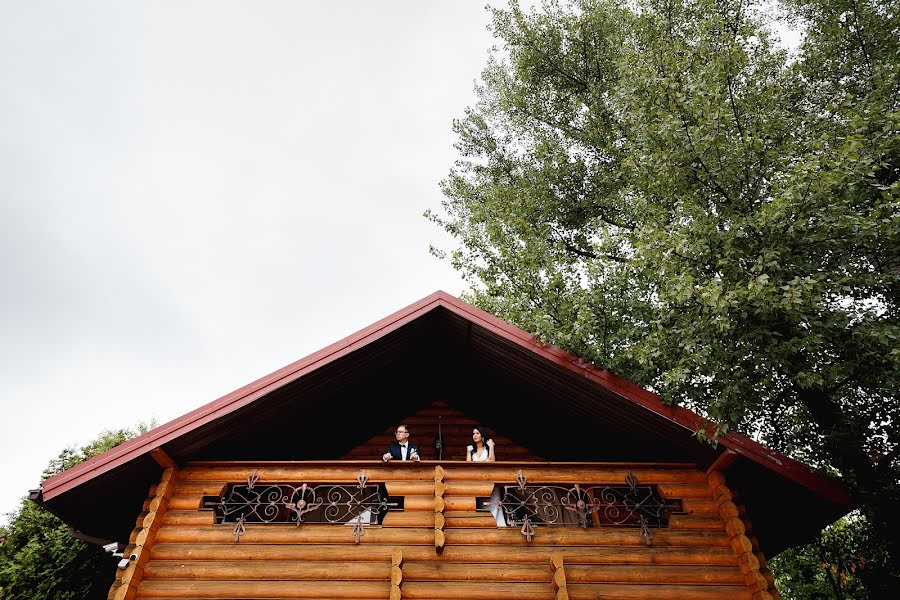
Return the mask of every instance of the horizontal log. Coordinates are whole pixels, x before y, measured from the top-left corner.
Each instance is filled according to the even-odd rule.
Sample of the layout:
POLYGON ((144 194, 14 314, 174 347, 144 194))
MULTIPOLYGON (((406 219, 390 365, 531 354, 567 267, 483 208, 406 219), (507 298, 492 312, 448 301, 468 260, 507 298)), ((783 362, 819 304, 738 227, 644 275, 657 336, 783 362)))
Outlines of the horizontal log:
POLYGON ((754 571, 758 571, 760 567, 760 561, 753 553, 745 553, 738 556, 738 566, 741 572, 745 574, 754 571))
POLYGON ((198 525, 215 525, 215 514, 211 511, 187 510, 169 510, 165 513, 162 521, 163 525, 187 525, 191 526, 198 525))
MULTIPOLYGON (((221 560, 362 561, 390 561, 394 547, 387 545, 326 545, 254 544, 243 541, 237 544, 158 543, 153 546, 151 556, 153 561, 221 560)), ((737 559, 731 548, 655 547, 561 547, 567 565, 587 564, 622 565, 704 565, 737 566, 737 559)), ((410 561, 472 562, 499 563, 521 563, 546 564, 552 549, 543 546, 449 546, 439 555, 435 554, 433 548, 417 546, 403 548, 403 559, 410 561)))
POLYGON ((496 581, 525 583, 532 582, 539 582, 546 583, 551 581, 551 572, 541 565, 527 564, 485 564, 434 562, 422 562, 408 561, 403 567, 405 581, 496 581))
MULTIPOLYGON (((523 449, 517 449, 505 447, 498 447, 495 452, 496 461, 508 461, 537 463, 542 460, 539 456, 523 449)), ((381 457, 387 450, 387 446, 376 446, 363 449, 355 449, 342 456, 343 460, 350 461, 363 461, 381 457)), ((467 462, 465 446, 460 446, 459 448, 445 449, 440 464, 446 465, 463 464, 467 462)), ((436 451, 422 448, 419 456, 425 461, 436 462, 436 451)))
POLYGON ((492 515, 481 513, 464 513, 466 516, 445 517, 445 527, 449 528, 472 527, 480 527, 497 528, 496 520, 492 515))
POLYGON ((138 587, 137 598, 180 598, 184 599, 215 598, 234 598, 253 599, 268 598, 363 599, 382 599, 388 597, 391 584, 387 578, 382 582, 367 581, 355 582, 329 581, 311 581, 299 583, 295 581, 217 581, 146 579, 138 587))
POLYGON ((397 461, 388 466, 380 461, 376 463, 344 466, 337 462, 332 466, 324 466, 317 464, 308 466, 279 464, 271 466, 264 464, 240 466, 227 463, 204 466, 187 466, 179 472, 179 479, 184 482, 190 481, 245 482, 249 473, 257 470, 260 483, 286 483, 297 482, 320 483, 355 483, 361 470, 364 470, 370 482, 419 480, 433 481, 433 466, 420 463, 397 461))
POLYGON ((724 485, 720 485, 712 488, 712 495, 714 499, 718 502, 731 501, 734 499, 734 494, 728 486, 724 485))
POLYGON ((494 482, 456 480, 445 483, 446 487, 445 495, 471 496, 488 497, 493 493, 494 486, 494 482))
MULTIPOLYGON (((174 495, 187 495, 202 496, 206 495, 215 496, 220 495, 223 493, 228 482, 224 481, 183 481, 179 480, 176 484, 174 490, 174 495)), ((229 482, 232 483, 239 483, 237 482, 229 482)))
POLYGON ((713 499, 710 489, 706 484, 700 482, 696 484, 677 484, 663 483, 657 484, 657 489, 662 497, 668 499, 685 499, 690 498, 713 499))
MULTIPOLYGON (((305 543, 330 544, 346 544, 354 542, 350 525, 282 525, 248 524, 240 543, 300 544, 305 543)), ((644 542, 636 528, 612 528, 590 529, 538 526, 531 545, 611 546, 643 546, 644 542)), ((492 544, 525 545, 530 544, 517 528, 448 528, 446 532, 447 545, 477 545, 492 544)), ((230 523, 216 526, 166 526, 160 529, 156 539, 160 543, 232 543, 233 528, 230 523)), ((366 526, 361 544, 425 545, 433 543, 433 530, 424 528, 366 526)), ((655 547, 678 546, 730 547, 730 543, 725 533, 699 530, 678 531, 666 529, 653 529, 653 543, 655 547)))
POLYGON ((400 496, 423 495, 433 496, 435 491, 434 480, 429 481, 391 481, 385 482, 388 494, 394 496, 400 496))
POLYGON ((385 527, 434 527, 435 521, 435 513, 426 511, 410 511, 394 512, 392 511, 387 513, 382 524, 385 527))
POLYGON ((718 470, 713 470, 708 473, 708 481, 711 488, 714 488, 720 485, 726 485, 726 476, 722 471, 718 470))
POLYGON ((476 498, 473 496, 468 496, 444 495, 445 506, 445 510, 450 511, 460 511, 475 512, 476 506, 476 498))
POLYGON ((192 495, 174 495, 169 501, 169 510, 176 511, 199 511, 201 505, 202 499, 200 496, 192 495))
POLYGON ((650 469, 600 468, 587 465, 582 467, 564 466, 551 466, 546 463, 538 463, 534 466, 511 467, 496 463, 491 465, 465 466, 445 466, 445 481, 463 480, 476 481, 490 481, 496 483, 515 483, 518 470, 524 471, 529 484, 548 483, 568 483, 625 485, 625 479, 629 472, 633 472, 639 485, 645 485, 663 483, 705 483, 705 476, 703 472, 695 469, 650 469))
POLYGON ((735 567, 693 566, 594 566, 574 565, 567 563, 565 568, 568 583, 633 583, 667 585, 667 584, 744 585, 744 575, 735 567))
MULTIPOLYGON (((440 462, 436 461, 436 456, 424 450, 420 454, 423 462, 427 464, 432 464, 451 465, 456 464, 460 465, 467 464, 466 457, 464 450, 457 452, 445 452, 440 462)), ((495 455, 497 461, 501 461, 512 462, 518 464, 526 462, 537 463, 541 460, 537 455, 526 453, 517 453, 501 452, 497 451, 495 455)), ((348 454, 344 456, 344 460, 353 461, 369 460, 374 456, 380 457, 386 450, 380 447, 375 454, 370 452, 354 454, 348 454)), ((485 463, 487 464, 497 464, 496 463, 485 463)), ((486 464, 484 463, 474 463, 477 464, 486 464)))
MULTIPOLYGON (((248 524, 239 544, 252 543, 297 544, 354 544, 351 525, 282 525, 248 524)), ((161 528, 157 536, 157 543, 233 543, 233 524, 224 524, 217 526, 205 527, 169 526, 161 528)), ((378 527, 365 527, 364 534, 361 539, 361 544, 429 545, 433 544, 433 529, 428 528, 378 527)))
POLYGON ((336 561, 332 562, 316 561, 303 562, 289 561, 265 561, 233 560, 231 561, 188 561, 184 562, 162 561, 151 561, 144 570, 144 578, 179 579, 244 580, 389 580, 391 575, 391 565, 389 561, 336 561))
MULTIPOLYGON (((346 461, 318 459, 318 460, 269 461, 263 460, 199 460, 186 463, 183 468, 239 468, 244 469, 296 467, 301 468, 318 468, 351 467, 364 468, 368 466, 379 466, 379 461, 365 461, 350 463, 346 461)), ((670 470, 698 470, 696 463, 667 461, 663 462, 634 462, 560 461, 543 461, 537 466, 552 468, 577 468, 612 469, 627 469, 632 471, 661 469, 670 470)), ((464 465, 468 468, 473 465, 464 465)))
MULTIPOLYGON (((550 583, 493 583, 488 586, 482 581, 474 582, 415 582, 405 581, 401 587, 402 597, 405 600, 426 599, 469 600, 473 598, 486 597, 496 600, 552 600, 556 594, 550 583)), ((404 577, 406 572, 404 568, 404 577)))
POLYGON ((489 513, 481 511, 472 511, 468 510, 456 511, 447 511, 445 510, 443 514, 447 517, 472 517, 483 516, 489 513))
MULTIPOLYGON (((389 447, 393 440, 385 436, 367 442, 355 447, 348 451, 347 456, 355 454, 375 453, 376 456, 382 453, 389 447)), ((472 444, 471 436, 466 437, 450 438, 445 437, 443 441, 444 445, 444 458, 449 454, 465 456, 467 446, 472 444)), ((498 451, 503 450, 510 454, 533 454, 528 449, 503 440, 495 440, 495 447, 498 451)), ((436 456, 437 451, 429 445, 420 445, 420 451, 436 456)), ((395 437, 391 434, 390 438, 395 437)))
POLYGON ((719 509, 715 501, 697 498, 690 498, 682 500, 683 511, 688 514, 719 515, 719 509))
POLYGON ((435 509, 435 496, 406 496, 404 499, 404 511, 428 511, 433 512, 435 509))
POLYGON ((715 531, 725 531, 725 523, 721 518, 716 515, 695 515, 671 515, 669 522, 669 527, 676 530, 683 529, 699 529, 715 531))
POLYGON ((752 553, 752 544, 746 535, 741 534, 731 538, 730 545, 738 556, 745 553, 752 553))
POLYGON ((722 518, 725 519, 737 518, 740 514, 735 504, 729 501, 725 501, 718 504, 718 511, 722 518))
MULTIPOLYGON (((526 539, 517 528, 479 529, 447 529, 447 545, 464 544, 554 545, 561 546, 607 546, 616 545, 637 546, 646 544, 636 528, 617 528, 583 529, 576 527, 543 527, 537 526, 531 543, 526 539)), ((724 532, 714 532, 699 530, 678 531, 667 529, 653 529, 653 545, 658 547, 671 546, 704 546, 727 547, 731 544, 724 532)))
POLYGON ((734 537, 737 535, 746 534, 746 530, 744 524, 740 519, 736 518, 728 519, 725 523, 725 528, 726 534, 730 537, 734 537))
POLYGON ((721 586, 651 585, 607 584, 571 584, 567 586, 570 600, 707 600, 751 600, 751 594, 745 586, 721 586))
MULTIPOLYGON (((538 455, 524 447, 497 442, 495 446, 495 453, 497 457, 504 456, 503 460, 537 462, 541 460, 538 455)), ((466 461, 467 447, 472 444, 472 440, 445 440, 443 449, 442 460, 447 461, 451 464, 466 461)), ((371 456, 373 452, 378 456, 384 453, 389 445, 373 444, 354 448, 345 455, 345 459, 352 460, 356 457, 371 456)), ((420 447, 420 454, 424 457, 433 460, 437 458, 437 451, 429 447, 420 447)))
MULTIPOLYGON (((735 567, 689 566, 658 566, 574 565, 566 562, 565 570, 567 583, 636 583, 660 585, 665 584, 744 585, 744 575, 735 567)), ((551 582, 552 570, 541 565, 527 564, 486 564, 406 561, 403 567, 404 581, 468 581, 551 582)))
MULTIPOLYGON (((249 473, 257 470, 262 482, 355 482, 360 470, 365 470, 370 481, 413 480, 433 480, 434 461, 416 462, 393 462, 386 465, 377 459, 357 461, 351 465, 343 461, 285 462, 197 462, 189 464, 179 472, 179 482, 241 482, 246 480, 249 473)), ((456 480, 487 481, 514 483, 517 471, 523 469, 531 482, 574 482, 577 478, 580 483, 623 484, 627 474, 633 471, 640 484, 671 483, 693 484, 703 482, 703 472, 679 463, 666 464, 656 463, 573 463, 527 462, 514 465, 502 460, 496 463, 480 464, 449 462, 445 464, 445 481, 456 480)))

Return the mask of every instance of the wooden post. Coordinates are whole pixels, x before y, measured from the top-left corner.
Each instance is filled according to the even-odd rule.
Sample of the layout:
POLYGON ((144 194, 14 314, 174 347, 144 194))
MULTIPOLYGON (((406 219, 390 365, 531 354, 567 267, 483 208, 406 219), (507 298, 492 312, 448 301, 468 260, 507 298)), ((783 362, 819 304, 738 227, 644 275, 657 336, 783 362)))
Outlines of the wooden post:
POLYGON ((402 595, 400 586, 403 578, 402 569, 403 554, 401 549, 395 547, 392 551, 391 562, 392 560, 391 573, 391 579, 390 600, 401 600, 402 595))
POLYGON ((113 595, 114 600, 133 600, 136 596, 137 589, 150 556, 150 551, 162 522, 170 500, 174 492, 175 483, 177 479, 177 471, 173 466, 164 470, 159 484, 155 486, 155 494, 148 507, 148 511, 133 541, 134 547, 130 555, 134 557, 119 580, 113 595))
POLYGON ((555 592, 555 600, 568 600, 568 596, 566 578, 562 553, 558 551, 553 551, 550 556, 550 565, 552 574, 552 580, 555 592))
POLYGON ((746 533, 746 523, 740 518, 741 512, 733 501, 734 495, 727 485, 724 473, 720 470, 715 470, 708 473, 708 482, 721 517, 725 522, 726 532, 730 539, 731 546, 738 559, 738 565, 751 592, 753 600, 775 600, 774 596, 769 592, 769 583, 760 571, 760 564, 753 550, 753 545, 746 533))
POLYGON ((444 514, 445 502, 443 497, 446 490, 446 486, 443 481, 444 475, 444 470, 439 464, 435 468, 434 481, 435 496, 434 503, 435 518, 434 529, 434 538, 435 552, 440 553, 443 551, 445 543, 445 535, 443 529, 445 522, 444 514))

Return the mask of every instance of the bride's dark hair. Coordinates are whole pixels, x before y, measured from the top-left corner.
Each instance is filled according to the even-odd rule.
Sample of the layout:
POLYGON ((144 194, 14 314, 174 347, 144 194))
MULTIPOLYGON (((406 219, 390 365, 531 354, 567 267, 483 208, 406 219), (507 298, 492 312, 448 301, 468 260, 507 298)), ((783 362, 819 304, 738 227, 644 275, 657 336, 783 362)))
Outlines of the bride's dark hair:
MULTIPOLYGON (((478 431, 482 438, 482 444, 484 449, 488 450, 488 454, 491 451, 488 447, 487 442, 490 438, 483 426, 477 424, 473 429, 478 431)), ((477 444, 473 441, 471 454, 473 459, 478 451, 477 444)))

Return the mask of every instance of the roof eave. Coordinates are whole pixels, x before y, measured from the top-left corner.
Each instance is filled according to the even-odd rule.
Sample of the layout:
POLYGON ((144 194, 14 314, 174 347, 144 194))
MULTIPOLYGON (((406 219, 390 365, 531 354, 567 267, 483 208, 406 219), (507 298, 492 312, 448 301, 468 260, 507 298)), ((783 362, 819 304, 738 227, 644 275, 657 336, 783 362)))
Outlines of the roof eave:
MULTIPOLYGON (((222 416, 226 415, 289 383, 382 337, 433 310, 442 307, 505 339, 533 352, 554 364, 591 381, 657 416, 677 425, 689 434, 709 426, 708 421, 688 409, 664 404, 659 396, 604 369, 599 368, 562 349, 543 342, 522 329, 442 291, 437 291, 357 332, 228 394, 43 482, 43 501, 48 501, 102 474, 112 470, 222 416)), ((851 504, 849 493, 838 482, 828 478, 797 461, 773 451, 740 434, 730 432, 718 438, 718 443, 781 476, 812 490, 832 503, 849 508, 851 504)))

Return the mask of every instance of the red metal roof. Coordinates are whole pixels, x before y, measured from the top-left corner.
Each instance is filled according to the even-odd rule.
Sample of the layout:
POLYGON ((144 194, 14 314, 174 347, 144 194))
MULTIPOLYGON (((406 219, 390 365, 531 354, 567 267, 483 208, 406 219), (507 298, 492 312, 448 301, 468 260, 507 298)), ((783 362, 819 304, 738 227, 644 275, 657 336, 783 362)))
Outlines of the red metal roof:
MULTIPOLYGON (((671 435, 672 428, 683 431, 687 437, 706 424, 702 417, 682 407, 664 405, 659 396, 606 370, 597 367, 557 347, 544 343, 525 331, 442 291, 438 291, 325 348, 96 457, 44 481, 42 487, 42 500, 52 506, 54 500, 102 476, 106 479, 118 468, 140 459, 145 460, 152 450, 181 439, 203 427, 213 426, 219 420, 279 389, 360 350, 439 309, 444 309, 466 324, 483 329, 491 340, 551 363, 563 373, 597 385, 609 396, 622 399, 631 420, 655 428, 664 435, 671 435)), ((741 434, 730 432, 719 438, 720 452, 729 449, 781 479, 789 481, 838 506, 847 507, 850 503, 849 494, 839 483, 788 457, 772 451, 741 434)))

